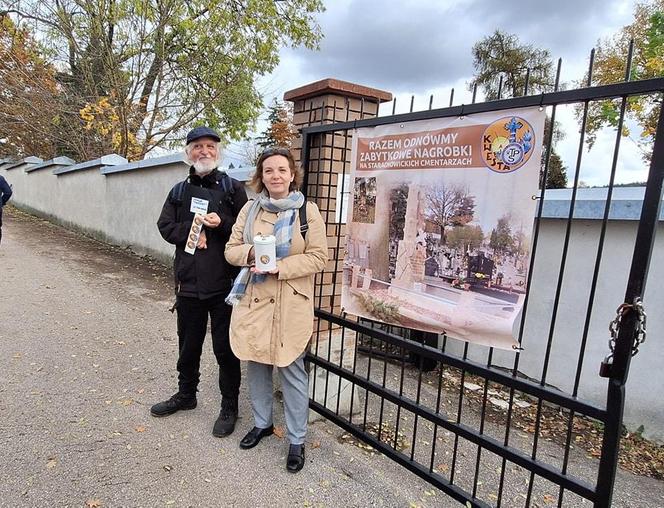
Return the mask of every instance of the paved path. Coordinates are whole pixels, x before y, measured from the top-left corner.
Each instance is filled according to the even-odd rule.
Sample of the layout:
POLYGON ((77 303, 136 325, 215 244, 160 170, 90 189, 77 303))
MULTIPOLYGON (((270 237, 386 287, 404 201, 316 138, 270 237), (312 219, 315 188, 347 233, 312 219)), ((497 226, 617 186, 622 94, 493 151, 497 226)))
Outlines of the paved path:
MULTIPOLYGON (((159 419, 149 416, 149 405, 173 393, 176 383, 174 367, 176 358, 175 318, 167 310, 172 302, 170 271, 131 254, 85 238, 48 223, 10 210, 6 215, 0 259, 0 507, 164 507, 267 506, 356 507, 373 506, 409 507, 460 506, 388 459, 342 442, 340 428, 322 421, 309 427, 306 469, 294 476, 284 470, 287 443, 275 436, 265 440, 249 452, 238 449, 238 441, 252 425, 246 390, 241 393, 241 416, 236 433, 225 439, 214 438, 210 432, 219 407, 214 356, 209 343, 205 347, 198 409, 159 419)), ((664 506, 663 483, 622 473, 616 506, 664 506)))
POLYGON ((159 419, 149 416, 149 405, 171 394, 176 386, 175 367, 176 354, 175 319, 167 310, 172 302, 168 271, 139 258, 36 219, 10 212, 6 217, 0 254, 0 407, 0 507, 128 506, 226 507, 283 506, 409 506, 411 502, 426 506, 419 500, 430 487, 386 459, 338 442, 341 429, 320 421, 309 428, 306 468, 296 476, 285 471, 286 441, 273 436, 251 451, 239 450, 238 441, 252 425, 246 390, 241 393, 241 417, 234 435, 220 440, 210 434, 219 409, 216 366, 210 343, 205 346, 198 409, 159 419))

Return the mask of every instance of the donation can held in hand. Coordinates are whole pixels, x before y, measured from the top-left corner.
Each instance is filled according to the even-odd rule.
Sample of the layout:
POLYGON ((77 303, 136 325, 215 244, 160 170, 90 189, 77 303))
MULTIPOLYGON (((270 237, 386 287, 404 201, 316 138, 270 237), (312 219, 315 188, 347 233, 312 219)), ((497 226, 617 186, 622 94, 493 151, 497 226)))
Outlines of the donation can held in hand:
POLYGON ((261 235, 254 236, 255 265, 258 270, 264 272, 268 272, 276 269, 276 238, 272 235, 265 236, 261 235))

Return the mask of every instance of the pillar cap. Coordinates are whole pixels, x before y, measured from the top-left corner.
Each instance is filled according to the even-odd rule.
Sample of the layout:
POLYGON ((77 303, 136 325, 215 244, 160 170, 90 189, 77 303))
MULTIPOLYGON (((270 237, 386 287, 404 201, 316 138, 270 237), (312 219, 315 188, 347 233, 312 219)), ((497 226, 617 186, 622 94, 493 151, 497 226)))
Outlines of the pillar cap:
POLYGON ((366 99, 382 103, 387 102, 392 100, 392 94, 385 91, 332 78, 327 78, 287 91, 284 95, 284 100, 293 102, 323 95, 334 94, 366 99))

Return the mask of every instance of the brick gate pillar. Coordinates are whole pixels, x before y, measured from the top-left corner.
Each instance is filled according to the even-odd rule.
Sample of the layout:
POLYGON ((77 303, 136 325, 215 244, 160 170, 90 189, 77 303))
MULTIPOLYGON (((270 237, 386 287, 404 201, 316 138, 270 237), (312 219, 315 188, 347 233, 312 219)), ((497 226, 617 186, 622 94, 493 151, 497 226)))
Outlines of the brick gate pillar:
MULTIPOLYGON (((337 314, 341 313, 341 295, 345 241, 345 221, 339 200, 344 177, 350 174, 352 131, 335 131, 314 136, 310 140, 309 162, 307 170, 307 198, 317 204, 326 223, 327 229, 329 261, 325 270, 316 280, 316 307, 337 314)), ((294 121, 295 128, 365 119, 378 116, 379 105, 392 99, 392 93, 344 81, 328 78, 289 91, 284 94, 284 100, 293 102, 294 121)), ((325 321, 315 322, 313 352, 334 363, 352 369, 355 344, 355 333, 341 330, 325 321)), ((333 410, 339 407, 340 413, 348 413, 350 408, 350 384, 343 379, 339 388, 339 378, 319 368, 312 371, 310 392, 313 399, 333 410)), ((302 136, 293 141, 293 154, 301 162, 302 136)), ((346 177, 343 189, 345 195, 343 208, 347 208, 350 182, 346 177)))
MULTIPOLYGON (((337 210, 337 200, 342 182, 341 176, 350 174, 352 132, 336 131, 313 137, 310 151, 306 194, 308 199, 317 204, 327 225, 328 244, 330 261, 323 275, 321 299, 316 302, 319 308, 339 313, 340 303, 341 279, 337 277, 337 284, 332 286, 335 271, 340 278, 345 246, 345 221, 342 216, 341 210, 337 210)), ((309 126, 342 122, 377 117, 380 103, 392 100, 392 94, 381 90, 339 80, 328 78, 289 91, 284 94, 284 100, 294 102, 294 126, 299 129, 309 126)), ((293 143, 293 152, 297 160, 301 162, 301 145, 302 139, 300 135, 293 143)), ((345 194, 350 191, 346 185, 344 189, 345 194)), ((347 206, 347 197, 344 204, 347 206)))

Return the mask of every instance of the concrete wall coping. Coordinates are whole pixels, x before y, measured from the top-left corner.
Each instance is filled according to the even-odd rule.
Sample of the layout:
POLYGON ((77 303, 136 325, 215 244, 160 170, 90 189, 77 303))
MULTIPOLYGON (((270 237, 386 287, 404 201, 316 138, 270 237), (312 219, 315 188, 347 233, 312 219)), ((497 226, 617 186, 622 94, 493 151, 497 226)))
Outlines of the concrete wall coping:
POLYGON ((224 170, 228 175, 237 180, 241 182, 245 182, 249 181, 256 168, 252 166, 243 166, 239 167, 229 168, 224 170))
POLYGON ((316 97, 329 94, 333 94, 368 99, 381 102, 386 102, 392 100, 392 93, 381 90, 332 78, 326 78, 285 92, 284 96, 284 100, 294 102, 312 97, 316 97))
POLYGON ((107 166, 101 169, 102 174, 106 175, 128 171, 150 168, 150 167, 163 166, 182 163, 187 164, 184 158, 184 154, 180 152, 173 153, 163 156, 145 159, 129 163, 107 166))
MULTIPOLYGON (((115 165, 111 166, 109 165, 102 167, 101 173, 107 175, 156 167, 162 167, 170 165, 184 164, 188 166, 188 162, 185 159, 183 152, 176 152, 174 153, 124 164, 115 165)), ((242 182, 248 181, 255 169, 253 166, 243 166, 231 168, 220 168, 230 176, 235 179, 242 182)))
POLYGON ((53 170, 53 174, 58 175, 76 171, 98 168, 109 165, 119 165, 129 163, 126 159, 116 154, 108 154, 96 159, 70 166, 63 167, 53 170))
MULTIPOLYGON (((639 220, 645 193, 645 187, 614 187, 609 212, 609 220, 639 220)), ((582 219, 599 220, 603 219, 606 200, 609 188, 582 188, 577 190, 573 219, 582 219)), ((568 218, 572 194, 572 189, 550 189, 545 191, 542 213, 542 218, 564 219, 568 218)), ((664 222, 664 206, 661 207, 659 220, 664 222)))
POLYGON ((43 169, 50 168, 54 166, 70 166, 76 164, 76 161, 68 157, 62 156, 48 160, 36 165, 26 168, 25 171, 27 173, 43 169))
POLYGON ((43 162, 43 159, 38 157, 30 156, 23 159, 9 162, 9 165, 5 162, 1 169, 8 170, 15 169, 21 166, 29 164, 38 164, 43 162))

